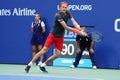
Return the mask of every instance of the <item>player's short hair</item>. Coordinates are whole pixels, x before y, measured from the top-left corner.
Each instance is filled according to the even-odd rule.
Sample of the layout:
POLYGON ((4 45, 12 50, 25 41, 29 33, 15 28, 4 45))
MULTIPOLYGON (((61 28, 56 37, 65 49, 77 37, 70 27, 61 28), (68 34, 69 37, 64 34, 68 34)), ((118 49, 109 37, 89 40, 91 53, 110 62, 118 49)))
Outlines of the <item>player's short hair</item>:
POLYGON ((59 3, 59 7, 63 4, 67 4, 68 7, 69 4, 65 1, 63 1, 59 3))

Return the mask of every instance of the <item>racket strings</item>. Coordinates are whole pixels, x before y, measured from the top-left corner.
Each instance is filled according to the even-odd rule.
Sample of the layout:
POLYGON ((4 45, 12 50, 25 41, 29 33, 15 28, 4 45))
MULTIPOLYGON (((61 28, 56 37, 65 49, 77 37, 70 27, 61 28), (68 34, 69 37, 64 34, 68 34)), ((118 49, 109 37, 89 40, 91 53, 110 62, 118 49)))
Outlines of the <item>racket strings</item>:
POLYGON ((103 36, 100 32, 94 31, 95 32, 91 32, 91 36, 93 41, 97 42, 101 42, 103 40, 103 36))

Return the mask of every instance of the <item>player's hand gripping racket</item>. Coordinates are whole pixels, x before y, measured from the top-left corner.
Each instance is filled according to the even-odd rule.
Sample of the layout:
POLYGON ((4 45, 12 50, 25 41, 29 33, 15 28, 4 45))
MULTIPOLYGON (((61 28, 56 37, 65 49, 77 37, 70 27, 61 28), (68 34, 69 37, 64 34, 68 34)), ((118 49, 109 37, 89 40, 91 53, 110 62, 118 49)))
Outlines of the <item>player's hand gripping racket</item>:
POLYGON ((79 31, 80 29, 80 25, 77 25, 76 27, 79 31))
POLYGON ((78 34, 83 36, 87 36, 87 33, 83 31, 80 27, 80 25, 77 25, 76 28, 76 29, 80 31, 76 34, 78 34))
POLYGON ((102 33, 101 33, 97 31, 94 31, 90 33, 92 40, 96 42, 101 42, 103 39, 104 38, 102 33))

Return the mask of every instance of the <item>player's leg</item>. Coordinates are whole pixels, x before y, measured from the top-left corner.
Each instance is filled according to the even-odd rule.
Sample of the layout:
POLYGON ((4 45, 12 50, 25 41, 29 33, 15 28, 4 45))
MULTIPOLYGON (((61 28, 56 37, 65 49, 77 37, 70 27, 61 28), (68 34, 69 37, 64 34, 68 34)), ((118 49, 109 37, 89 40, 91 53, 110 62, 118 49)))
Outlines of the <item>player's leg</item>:
MULTIPOLYGON (((49 48, 45 46, 40 50, 42 51, 40 51, 35 55, 31 61, 33 63, 41 56, 45 54, 47 51, 48 53, 49 48)), ((29 65, 29 64, 28 63, 28 65, 29 65)))
POLYGON ((50 57, 41 65, 40 66, 41 71, 43 72, 47 72, 45 68, 45 66, 60 56, 62 49, 64 40, 62 36, 62 38, 60 37, 61 38, 57 37, 54 36, 54 44, 55 50, 55 54, 54 54, 50 57))
POLYGON ((53 37, 50 33, 46 41, 44 46, 33 58, 26 67, 25 70, 26 73, 28 73, 30 68, 39 57, 43 55, 48 51, 50 47, 53 42, 53 37))
POLYGON ((36 46, 37 45, 32 45, 32 57, 34 57, 36 53, 36 49, 37 51, 36 46))
MULTIPOLYGON (((40 61, 39 61, 38 65, 41 65, 43 60, 43 56, 45 55, 41 55, 40 57, 40 61)), ((42 45, 38 45, 38 50, 39 52, 42 48, 42 45)))
MULTIPOLYGON (((37 51, 36 45, 32 45, 32 59, 34 57, 37 51)), ((36 65, 36 63, 33 64, 36 65)))
POLYGON ((38 52, 29 63, 26 67, 25 70, 26 74, 27 72, 28 74, 29 70, 34 63, 38 58, 46 53, 46 52, 50 49, 44 46, 41 51, 38 52))
MULTIPOLYGON (((43 47, 44 41, 43 35, 45 34, 43 34, 41 35, 40 33, 38 36, 37 43, 38 47, 37 45, 38 49, 39 52, 43 47)), ((45 55, 41 55, 40 57, 40 61, 39 61, 38 65, 41 65, 43 60, 43 56, 45 55)))
MULTIPOLYGON (((46 66, 48 64, 60 56, 61 52, 60 50, 56 49, 54 54, 45 61, 46 66)), ((42 65, 41 64, 41 66, 42 66, 42 65)))
POLYGON ((39 66, 41 71, 45 73, 49 71, 46 71, 45 66, 49 64, 51 62, 60 56, 61 52, 60 50, 56 49, 55 52, 55 54, 54 54, 47 59, 44 63, 39 66))
POLYGON ((47 61, 45 63, 47 64, 60 56, 62 49, 64 40, 62 36, 62 38, 60 37, 61 38, 55 37, 54 36, 55 42, 54 40, 55 47, 54 45, 55 49, 55 54, 52 54, 54 55, 47 59, 47 61))

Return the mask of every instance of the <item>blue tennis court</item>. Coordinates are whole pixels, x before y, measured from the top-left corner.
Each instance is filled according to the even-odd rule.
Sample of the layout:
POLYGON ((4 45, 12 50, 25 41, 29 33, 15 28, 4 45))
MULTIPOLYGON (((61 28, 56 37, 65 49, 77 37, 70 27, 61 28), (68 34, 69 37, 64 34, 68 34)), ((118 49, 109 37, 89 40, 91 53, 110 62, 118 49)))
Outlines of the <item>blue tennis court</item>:
POLYGON ((72 78, 66 78, 54 77, 50 77, 36 76, 27 76, 13 75, 0 75, 0 80, 103 80, 101 79, 91 79, 79 78, 80 79, 72 78))

